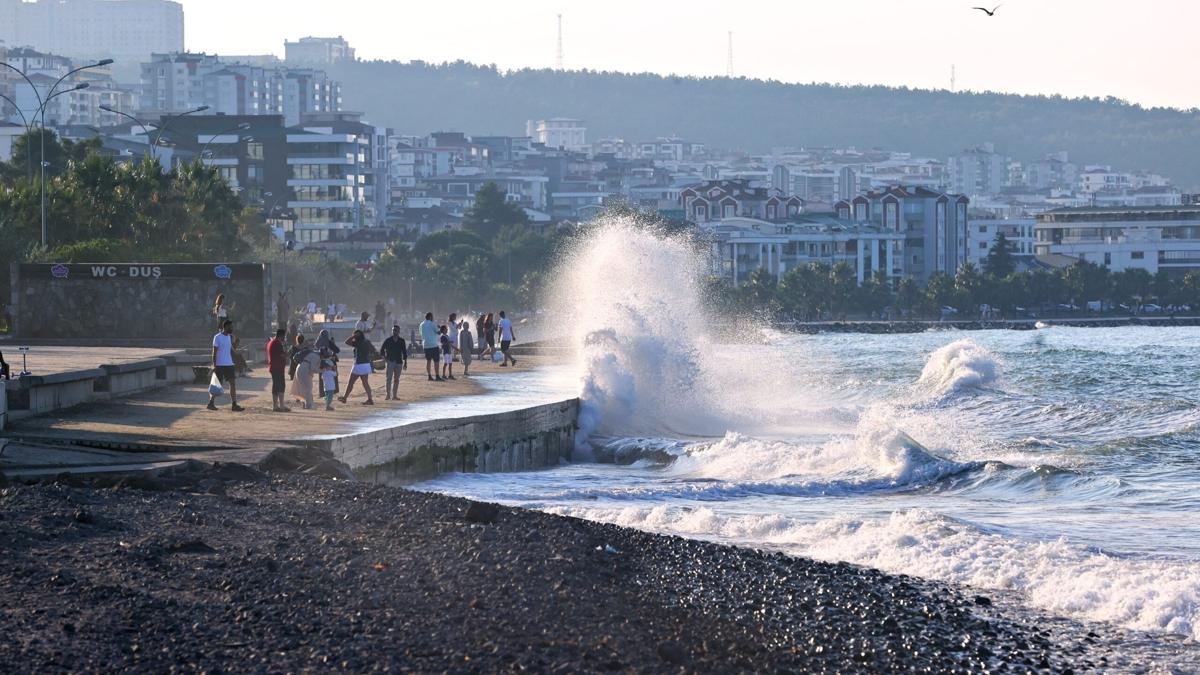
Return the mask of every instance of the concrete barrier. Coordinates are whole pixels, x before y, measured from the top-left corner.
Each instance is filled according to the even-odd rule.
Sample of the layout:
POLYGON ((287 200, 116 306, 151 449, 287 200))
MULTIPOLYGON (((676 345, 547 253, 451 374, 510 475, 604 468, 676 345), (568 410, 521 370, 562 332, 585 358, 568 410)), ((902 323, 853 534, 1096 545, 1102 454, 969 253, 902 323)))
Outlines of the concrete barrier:
POLYGON ((360 479, 378 483, 403 484, 450 472, 479 472, 484 473, 522 471, 557 465, 572 455, 579 404, 577 398, 565 401, 502 413, 461 418, 425 421, 392 428, 333 438, 304 441, 300 443, 306 447, 328 450, 337 459, 349 465, 360 479))
POLYGON ((101 368, 96 368, 41 376, 33 375, 26 376, 5 382, 9 406, 9 419, 14 420, 29 416, 42 414, 70 407, 93 400, 95 396, 96 381, 108 376, 101 368))
POLYGON ((134 362, 100 365, 106 376, 96 380, 94 387, 97 399, 121 397, 150 390, 167 384, 167 360, 162 358, 154 358, 134 362))

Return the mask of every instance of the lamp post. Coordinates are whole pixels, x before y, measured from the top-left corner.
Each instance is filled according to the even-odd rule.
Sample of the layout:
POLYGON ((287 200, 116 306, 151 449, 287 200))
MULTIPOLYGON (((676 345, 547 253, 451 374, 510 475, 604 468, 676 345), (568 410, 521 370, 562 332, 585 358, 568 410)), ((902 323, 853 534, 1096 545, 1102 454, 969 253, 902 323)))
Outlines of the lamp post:
MULTIPOLYGON (((235 127, 219 132, 210 137, 210 139, 201 147, 200 157, 202 158, 210 145, 217 137, 236 131, 249 129, 251 125, 247 122, 243 122, 235 127)), ((239 143, 241 139, 239 136, 239 143)))
POLYGON ((151 145, 151 157, 155 158, 155 153, 161 139, 162 135, 173 120, 189 115, 206 111, 211 107, 207 105, 203 105, 193 109, 175 115, 165 116, 159 119, 161 123, 158 127, 153 141, 151 145))
POLYGON ((131 120, 142 127, 144 133, 147 137, 148 140, 150 135, 148 125, 133 115, 117 110, 106 105, 99 105, 98 108, 103 111, 122 116, 131 120))

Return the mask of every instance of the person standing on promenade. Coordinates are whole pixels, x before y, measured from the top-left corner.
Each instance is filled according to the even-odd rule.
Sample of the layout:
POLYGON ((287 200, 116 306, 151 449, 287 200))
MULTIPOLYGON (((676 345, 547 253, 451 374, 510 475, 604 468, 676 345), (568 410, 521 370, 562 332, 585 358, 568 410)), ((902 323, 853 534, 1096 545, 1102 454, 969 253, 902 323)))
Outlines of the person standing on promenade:
POLYGON ((398 399, 398 390, 401 372, 407 369, 407 361, 408 355, 406 342, 402 336, 399 325, 394 325, 392 329, 392 335, 382 343, 381 348, 386 364, 385 377, 386 400, 398 399))
POLYGON ((499 319, 498 328, 500 332, 501 348, 504 358, 501 367, 507 367, 510 361, 514 367, 517 364, 516 359, 511 357, 510 352, 511 345, 515 338, 512 321, 506 317, 505 311, 499 311, 499 319))
MULTIPOLYGON (((231 398, 231 411, 238 412, 245 410, 237 404, 236 391, 236 372, 233 354, 233 321, 227 319, 223 322, 221 330, 213 337, 212 359, 213 371, 221 385, 227 389, 231 398)), ((211 392, 207 408, 210 410, 216 410, 215 397, 211 392)))
POLYGON ((228 308, 225 304, 225 294, 218 294, 215 299, 214 304, 211 310, 211 314, 215 318, 218 330, 221 331, 225 322, 228 318, 228 308))
POLYGON ((458 338, 461 322, 459 322, 456 313, 450 313, 446 325, 448 329, 448 334, 455 352, 458 348, 458 338))
POLYGON ((463 366, 463 377, 469 377, 469 369, 473 358, 474 344, 474 340, 469 322, 464 321, 459 335, 458 344, 463 366))
POLYGON ((455 380, 452 370, 455 349, 454 342, 450 337, 448 325, 441 325, 440 330, 439 342, 441 349, 442 369, 441 378, 444 380, 455 380))
POLYGON ((480 313, 475 324, 475 335, 477 339, 476 345, 479 350, 479 358, 482 360, 483 356, 485 341, 484 343, 486 315, 484 313, 480 313))
POLYGON ((423 351, 426 360, 427 376, 429 381, 442 381, 439 366, 440 361, 439 330, 433 320, 433 312, 427 312, 424 320, 419 326, 423 351))
POLYGON ((277 323, 278 327, 286 329, 291 315, 291 307, 287 295, 287 290, 280 292, 276 303, 277 315, 277 323))
POLYGON ((333 362, 328 360, 321 361, 321 381, 325 403, 325 410, 330 411, 334 410, 332 403, 336 393, 337 387, 335 367, 333 362))
POLYGON ((374 405, 371 388, 369 382, 369 376, 372 372, 372 359, 374 348, 362 330, 356 330, 344 343, 353 348, 355 361, 346 391, 340 399, 343 404, 347 403, 347 399, 352 392, 356 381, 361 379, 367 398, 362 405, 374 405))
MULTIPOLYGON (((332 339, 328 329, 322 329, 319 334, 314 346, 323 362, 328 361, 333 364, 334 380, 334 391, 336 392, 338 388, 338 379, 337 366, 340 349, 332 339)), ((324 396, 327 392, 325 385, 325 378, 322 377, 319 381, 319 395, 324 396)))
POLYGON ((291 396, 301 402, 305 410, 312 409, 314 403, 313 394, 313 379, 318 373, 320 366, 320 360, 315 349, 305 343, 303 335, 298 335, 297 340, 297 351, 293 357, 293 363, 295 367, 291 389, 291 396))
POLYGON ((377 300, 374 309, 374 320, 372 324, 373 328, 378 327, 379 333, 379 339, 382 340, 386 324, 386 308, 384 302, 381 300, 377 300))
POLYGON ((286 388, 285 381, 285 374, 287 370, 288 354, 283 342, 286 332, 284 328, 278 328, 273 338, 268 341, 266 347, 267 353, 268 367, 272 380, 272 406, 274 412, 290 412, 285 403, 286 388))
POLYGON ((356 331, 360 331, 365 335, 369 334, 374 328, 376 321, 372 321, 368 322, 371 316, 369 312, 362 311, 360 320, 356 322, 354 329, 356 331))
POLYGON ((11 379, 11 370, 9 365, 4 360, 2 352, 0 352, 0 380, 7 380, 11 379))

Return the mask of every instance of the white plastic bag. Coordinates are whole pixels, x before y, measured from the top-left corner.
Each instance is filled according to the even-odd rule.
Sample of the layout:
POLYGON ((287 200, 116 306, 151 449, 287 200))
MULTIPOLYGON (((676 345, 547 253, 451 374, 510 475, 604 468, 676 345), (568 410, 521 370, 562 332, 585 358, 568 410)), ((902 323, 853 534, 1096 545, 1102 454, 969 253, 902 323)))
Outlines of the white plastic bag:
POLYGON ((210 395, 215 396, 219 396, 224 393, 224 389, 216 373, 213 373, 210 381, 209 390, 210 395))

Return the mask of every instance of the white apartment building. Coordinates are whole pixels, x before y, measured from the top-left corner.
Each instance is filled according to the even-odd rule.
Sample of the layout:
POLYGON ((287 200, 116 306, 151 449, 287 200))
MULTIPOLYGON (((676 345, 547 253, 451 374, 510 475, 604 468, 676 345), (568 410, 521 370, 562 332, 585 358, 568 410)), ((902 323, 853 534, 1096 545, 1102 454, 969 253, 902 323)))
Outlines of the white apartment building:
POLYGON ((1006 186, 1009 175, 1009 158, 996 152, 994 146, 989 142, 976 148, 964 151, 949 158, 947 165, 949 169, 949 187, 951 191, 971 196, 997 194, 1006 186))
POLYGON ((355 49, 341 36, 326 38, 309 36, 301 38, 296 42, 285 41, 285 59, 288 63, 320 66, 329 65, 343 61, 355 61, 355 49))
POLYGON ((311 126, 287 134, 287 162, 289 170, 287 185, 292 196, 286 205, 296 216, 294 239, 304 243, 316 243, 341 238, 342 231, 352 230, 370 221, 365 211, 372 203, 367 194, 368 173, 371 169, 370 154, 371 135, 337 130, 331 127, 311 126))
POLYGON ((177 52, 184 50, 184 14, 181 4, 165 0, 0 0, 0 41, 13 47, 30 46, 42 51, 82 60, 114 59, 118 72, 133 76, 137 71, 136 65, 153 53, 177 52))
POLYGON ((153 54, 150 61, 141 64, 142 93, 139 110, 151 112, 180 112, 208 105, 205 114, 245 115, 282 114, 287 126, 298 125, 305 115, 340 111, 342 102, 340 85, 320 70, 283 67, 267 68, 243 64, 223 62, 218 56, 201 53, 153 54))
POLYGON ((549 148, 560 148, 572 151, 585 152, 590 150, 586 140, 586 127, 583 120, 571 118, 552 118, 541 120, 531 120, 527 121, 526 135, 532 138, 534 142, 543 144, 549 148))
POLYGON ((701 235, 709 240, 713 264, 713 273, 727 279, 735 286, 740 285, 757 269, 764 269, 777 279, 793 268, 814 263, 835 264, 843 261, 853 266, 859 284, 879 270, 893 279, 903 276, 904 234, 867 224, 855 223, 820 214, 800 216, 796 222, 773 223, 753 218, 728 218, 701 228, 701 235))
POLYGON ((1162 269, 1180 275, 1192 270, 1200 270, 1200 206, 1163 206, 1159 207, 1093 207, 1057 209, 1038 215, 1035 227, 1035 254, 1040 255, 1058 255, 1107 266, 1114 272, 1132 268, 1141 268, 1153 274, 1162 269))
POLYGON ((981 269, 983 264, 995 242, 997 235, 1003 233, 1010 245, 1012 253, 1019 256, 1032 256, 1034 252, 1034 232, 1036 220, 1031 218, 989 219, 971 218, 967 231, 968 242, 967 251, 967 260, 981 269))

